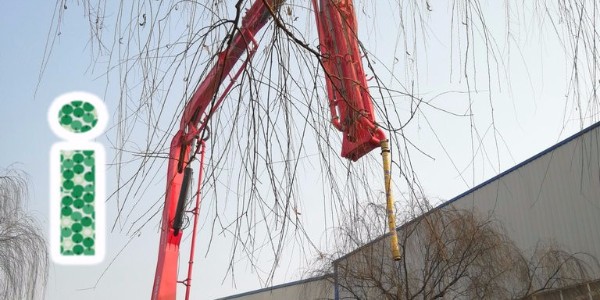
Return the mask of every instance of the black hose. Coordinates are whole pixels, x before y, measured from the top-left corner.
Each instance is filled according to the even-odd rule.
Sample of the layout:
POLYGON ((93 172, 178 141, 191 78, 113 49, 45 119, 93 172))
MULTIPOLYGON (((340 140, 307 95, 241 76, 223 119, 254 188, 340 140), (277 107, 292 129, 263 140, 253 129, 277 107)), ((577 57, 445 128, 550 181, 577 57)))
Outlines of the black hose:
POLYGON ((177 236, 182 227, 183 223, 183 219, 184 207, 186 200, 188 196, 189 189, 189 185, 192 175, 192 167, 186 167, 184 171, 183 181, 182 183, 178 201, 172 227, 174 230, 174 235, 177 236))

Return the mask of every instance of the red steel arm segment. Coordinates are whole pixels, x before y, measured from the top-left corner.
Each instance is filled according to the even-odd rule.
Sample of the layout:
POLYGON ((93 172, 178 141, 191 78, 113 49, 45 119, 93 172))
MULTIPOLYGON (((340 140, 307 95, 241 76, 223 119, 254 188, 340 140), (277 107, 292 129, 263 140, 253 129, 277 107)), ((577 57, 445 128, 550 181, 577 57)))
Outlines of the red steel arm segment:
POLYGON ((212 101, 216 96, 218 90, 225 78, 232 70, 243 54, 247 52, 251 43, 255 44, 254 35, 266 24, 270 17, 269 9, 264 5, 268 4, 275 12, 283 2, 283 0, 257 0, 248 11, 239 31, 234 34, 232 41, 225 51, 218 54, 217 62, 199 86, 184 109, 179 131, 173 137, 170 147, 165 201, 161 224, 161 232, 158 259, 152 293, 152 299, 159 300, 174 300, 176 296, 177 284, 177 273, 179 250, 182 235, 182 231, 172 227, 175 220, 176 210, 184 177, 184 169, 189 163, 190 153, 195 140, 202 128, 198 128, 201 119, 212 101))
POLYGON ((352 0, 312 0, 319 35, 322 60, 325 71, 326 84, 332 117, 332 122, 335 127, 344 133, 341 156, 355 161, 375 148, 379 147, 382 140, 386 139, 383 131, 375 125, 373 107, 360 55, 358 43, 356 18, 352 0))

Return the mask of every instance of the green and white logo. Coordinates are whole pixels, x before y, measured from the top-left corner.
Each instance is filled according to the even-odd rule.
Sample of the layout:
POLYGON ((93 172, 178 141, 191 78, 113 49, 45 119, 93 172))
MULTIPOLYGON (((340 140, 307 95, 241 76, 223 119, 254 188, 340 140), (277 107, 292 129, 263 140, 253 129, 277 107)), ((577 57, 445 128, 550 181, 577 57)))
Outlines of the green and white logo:
POLYGON ((55 100, 49 109, 48 120, 51 128, 57 136, 64 140, 53 145, 50 154, 50 186, 51 234, 50 251, 55 262, 65 264, 93 264, 103 261, 105 250, 105 155, 103 145, 92 141, 102 133, 108 121, 108 114, 104 104, 99 98, 91 94, 82 92, 74 92, 62 95, 55 100))

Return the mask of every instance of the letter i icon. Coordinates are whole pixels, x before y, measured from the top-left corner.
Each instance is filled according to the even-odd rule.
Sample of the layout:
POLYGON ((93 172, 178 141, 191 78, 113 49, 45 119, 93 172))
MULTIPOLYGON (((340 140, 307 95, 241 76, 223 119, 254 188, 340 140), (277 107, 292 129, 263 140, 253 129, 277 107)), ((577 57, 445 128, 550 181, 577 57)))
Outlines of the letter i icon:
POLYGON ((55 99, 49 110, 48 119, 52 131, 64 141, 53 144, 50 152, 50 251, 53 261, 60 264, 80 265, 100 263, 103 259, 105 252, 105 152, 102 145, 92 140, 102 134, 108 121, 108 115, 104 102, 94 95, 83 92, 73 92, 62 95, 55 99))

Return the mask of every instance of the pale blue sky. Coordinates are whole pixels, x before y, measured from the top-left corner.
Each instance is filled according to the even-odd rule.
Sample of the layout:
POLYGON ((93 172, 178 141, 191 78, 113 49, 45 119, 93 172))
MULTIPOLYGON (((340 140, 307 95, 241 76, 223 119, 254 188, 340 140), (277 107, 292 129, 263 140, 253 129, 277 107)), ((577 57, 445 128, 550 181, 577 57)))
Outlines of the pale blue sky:
MULTIPOLYGON (((2 108, 0 116, 1 169, 10 166, 28 172, 31 193, 28 207, 33 215, 39 219, 45 234, 48 230, 48 155, 51 144, 59 140, 50 131, 46 121, 46 114, 51 100, 63 93, 76 90, 91 92, 105 99, 109 111, 114 111, 117 102, 115 86, 107 90, 102 74, 91 72, 91 57, 87 49, 88 29, 79 6, 70 4, 61 35, 57 40, 37 93, 34 97, 54 7, 53 1, 1 1, 0 34, 3 46, 0 50, 0 87, 2 108)), ((502 149, 500 170, 480 157, 477 162, 476 175, 470 174, 470 138, 468 121, 432 111, 429 120, 460 171, 465 170, 466 184, 460 178, 423 118, 406 130, 435 160, 417 156, 413 162, 431 199, 448 199, 546 148, 578 130, 578 121, 563 122, 565 78, 565 65, 551 33, 546 34, 541 42, 534 30, 526 30, 516 36, 524 56, 514 55, 507 70, 511 77, 512 89, 510 94, 505 84, 494 96, 497 127, 504 140, 500 148, 509 145, 512 156, 502 149), (523 62, 527 62, 531 79, 526 75, 523 62)), ((153 226, 132 241, 120 257, 107 271, 94 290, 90 289, 100 277, 109 262, 129 239, 123 234, 117 233, 108 235, 108 249, 105 263, 91 267, 65 267, 52 264, 47 290, 47 300, 89 299, 149 299, 154 272, 159 235, 153 226)), ((207 228, 200 233, 194 280, 194 298, 208 299, 260 288, 246 261, 242 258, 237 275, 237 288, 233 287, 229 279, 222 282, 226 273, 230 241, 217 237, 209 256, 205 256, 207 228)), ((426 99, 447 90, 464 91, 464 84, 455 77, 449 84, 450 45, 447 37, 448 7, 434 7, 431 17, 431 40, 428 45, 429 55, 419 57, 421 91, 426 99)), ((363 22, 361 30, 367 48, 374 52, 389 70, 392 65, 397 36, 394 10, 383 5, 376 7, 377 19, 359 16, 363 22)), ((303 209, 304 223, 316 223, 309 228, 317 242, 322 238, 323 222, 310 222, 311 218, 318 219, 323 208, 318 199, 309 199, 308 193, 303 209)), ((276 284, 300 278, 302 263, 292 258, 284 264, 274 280, 276 284)), ((435 103, 459 113, 464 111, 465 95, 460 93, 450 93, 439 97, 435 103)), ((308 187, 316 183, 311 168, 305 168, 299 176, 308 187)), ((486 92, 473 96, 477 106, 486 107, 489 102, 486 92)), ((489 121, 484 108, 477 117, 483 134, 489 121)), ((501 29, 503 13, 490 17, 490 23, 501 29)), ((394 73, 402 79, 404 73, 397 65, 394 73)), ((109 202, 108 225, 114 216, 109 202)), ((115 187, 108 171, 108 187, 115 187)), ((374 9, 368 5, 366 14, 375 14, 374 9)), ((157 188, 152 196, 158 197, 163 189, 157 188)), ((186 252, 183 256, 181 267, 188 261, 186 252)), ((108 162, 113 152, 107 148, 108 162)), ((494 141, 486 137, 487 146, 494 141)))

